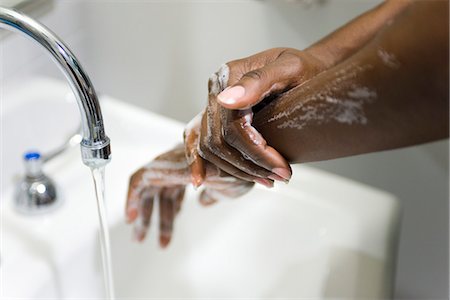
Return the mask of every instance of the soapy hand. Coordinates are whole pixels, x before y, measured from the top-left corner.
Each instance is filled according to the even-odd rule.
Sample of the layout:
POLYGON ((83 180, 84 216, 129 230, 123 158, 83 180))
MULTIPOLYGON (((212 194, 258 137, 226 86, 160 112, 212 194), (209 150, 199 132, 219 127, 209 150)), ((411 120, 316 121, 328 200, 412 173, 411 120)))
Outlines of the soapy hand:
POLYGON ((232 61, 227 63, 228 71, 228 79, 224 88, 217 96, 217 100, 220 105, 226 108, 243 110, 252 108, 268 96, 275 95, 285 92, 297 86, 318 74, 326 68, 325 63, 320 60, 315 56, 311 55, 307 50, 303 51, 291 48, 274 48, 256 54, 249 57, 232 61))
POLYGON ((192 172, 192 182, 197 186, 201 184, 204 175, 202 157, 226 172, 244 180, 256 182, 269 187, 273 186, 273 180, 288 182, 292 174, 289 164, 278 151, 268 145, 265 140, 252 125, 254 106, 270 96, 275 96, 295 87, 316 75, 324 69, 325 65, 313 56, 306 52, 288 48, 274 48, 243 59, 233 61, 224 65, 209 79, 208 90, 208 104, 206 110, 192 121, 185 132, 185 139, 186 151, 192 172))
MULTIPOLYGON (((191 184, 191 174, 183 146, 177 146, 176 148, 161 155, 156 158, 151 162, 137 171, 131 176, 126 207, 126 215, 128 223, 134 223, 134 231, 135 237, 138 241, 142 241, 145 237, 148 231, 155 201, 159 201, 159 239, 161 247, 166 247, 170 242, 173 230, 174 219, 180 210, 184 195, 186 185, 191 184)), ((224 198, 236 198, 246 193, 252 188, 253 184, 233 177, 225 173, 212 164, 206 162, 204 165, 204 188, 200 194, 199 199, 203 205, 210 205, 224 198)))

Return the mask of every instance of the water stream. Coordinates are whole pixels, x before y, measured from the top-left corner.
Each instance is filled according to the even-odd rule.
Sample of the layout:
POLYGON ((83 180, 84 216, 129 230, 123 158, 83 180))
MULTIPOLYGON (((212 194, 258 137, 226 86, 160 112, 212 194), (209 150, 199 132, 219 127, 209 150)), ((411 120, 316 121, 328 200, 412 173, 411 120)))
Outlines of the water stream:
POLYGON ((105 166, 95 168, 91 168, 93 178, 95 187, 95 192, 97 200, 98 211, 100 230, 100 239, 102 260, 104 281, 106 294, 106 299, 113 300, 115 299, 114 290, 114 286, 112 270, 112 265, 110 244, 109 231, 106 212, 104 193, 105 181, 105 166))

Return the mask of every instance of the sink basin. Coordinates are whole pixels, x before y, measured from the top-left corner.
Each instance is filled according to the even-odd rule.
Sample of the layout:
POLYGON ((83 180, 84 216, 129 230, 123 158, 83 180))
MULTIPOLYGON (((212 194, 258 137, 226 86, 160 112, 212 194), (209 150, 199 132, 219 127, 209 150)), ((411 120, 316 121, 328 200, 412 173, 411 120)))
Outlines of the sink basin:
MULTIPOLYGON (((392 292, 399 217, 399 207, 396 199, 388 193, 305 166, 294 166, 294 176, 289 185, 278 184, 272 189, 258 187, 240 199, 227 201, 208 208, 201 207, 196 200, 198 192, 189 188, 175 226, 174 238, 167 250, 161 250, 157 245, 156 218, 152 223, 150 234, 142 245, 132 241, 131 228, 125 224, 123 215, 128 178, 132 172, 158 154, 181 142, 183 124, 156 114, 142 110, 107 96, 101 96, 101 103, 107 132, 112 142, 113 160, 107 167, 106 195, 109 223, 111 231, 114 276, 118 298, 192 298, 308 298, 312 299, 331 298, 359 299, 364 298, 389 298, 392 292)), ((1 290, 2 299, 84 298, 97 299, 104 296, 98 237, 98 222, 92 181, 89 169, 82 165, 78 148, 72 148, 46 165, 46 173, 54 179, 62 194, 63 204, 57 209, 43 216, 26 216, 16 213, 12 204, 15 173, 20 172, 20 153, 29 148, 60 144, 62 136, 69 134, 77 124, 76 104, 70 100, 70 89, 63 82, 47 79, 37 79, 27 84, 27 89, 20 92, 15 88, 5 88, 3 94, 4 105, 14 97, 14 108, 2 110, 3 128, 7 128, 14 119, 9 114, 17 110, 26 110, 31 102, 44 101, 53 108, 41 117, 45 120, 73 112, 75 119, 72 115, 57 127, 58 134, 52 135, 53 125, 41 134, 25 130, 2 142, 3 161, 11 161, 4 173, 2 195, 1 290), (47 143, 43 145, 27 144, 41 141, 40 136, 44 137, 47 143), (27 149, 16 149, 18 145, 26 145, 27 149)), ((29 118, 24 117, 23 122, 13 121, 24 125, 29 118)))

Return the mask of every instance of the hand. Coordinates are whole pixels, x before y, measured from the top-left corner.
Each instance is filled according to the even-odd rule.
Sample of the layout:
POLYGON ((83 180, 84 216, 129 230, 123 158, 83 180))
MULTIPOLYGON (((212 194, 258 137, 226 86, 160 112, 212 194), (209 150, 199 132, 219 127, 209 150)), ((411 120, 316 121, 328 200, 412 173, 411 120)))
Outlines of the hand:
MULTIPOLYGON (((180 146, 159 156, 147 165, 140 169, 131 176, 126 207, 126 215, 128 223, 134 223, 134 233, 137 240, 140 241, 144 240, 150 224, 153 208, 154 201, 159 201, 159 229, 160 235, 159 239, 161 247, 166 247, 170 242, 173 230, 174 219, 180 210, 185 191, 185 187, 191 182, 191 176, 189 166, 186 160, 183 146, 180 146)), ((233 198, 241 196, 247 192, 252 188, 253 184, 238 179, 230 176, 211 164, 207 163, 204 166, 205 170, 204 189, 201 193, 199 199, 202 204, 207 205, 213 204, 222 198, 233 198)))
POLYGON ((233 176, 249 181, 260 183, 269 187, 273 186, 273 180, 288 181, 292 174, 289 164, 280 153, 268 145, 265 140, 252 125, 253 111, 258 103, 265 99, 287 91, 304 82, 320 72, 325 68, 325 64, 306 52, 287 48, 276 48, 268 50, 247 58, 230 62, 223 66, 210 78, 208 88, 208 105, 204 113, 193 120, 185 133, 186 152, 191 166, 193 181, 194 185, 200 185, 204 176, 202 169, 202 157, 233 176))
POLYGON ((229 62, 219 70, 219 76, 223 76, 226 80, 222 90, 217 93, 217 102, 222 106, 229 109, 238 110, 250 109, 267 97, 283 93, 301 84, 310 79, 325 69, 327 65, 316 57, 308 52, 290 48, 274 48, 259 53, 249 57, 229 62))

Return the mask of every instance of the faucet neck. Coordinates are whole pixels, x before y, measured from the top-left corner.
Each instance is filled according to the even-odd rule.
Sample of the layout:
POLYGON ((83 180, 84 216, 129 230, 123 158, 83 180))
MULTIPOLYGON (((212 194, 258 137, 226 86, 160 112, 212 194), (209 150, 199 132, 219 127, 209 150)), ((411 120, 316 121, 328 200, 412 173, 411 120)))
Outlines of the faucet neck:
POLYGON ((81 143, 81 149, 83 162, 89 166, 101 164, 106 164, 110 159, 110 143, 108 138, 105 133, 102 115, 96 92, 88 76, 84 71, 79 61, 66 45, 53 32, 43 25, 35 20, 16 10, 0 7, 0 28, 21 33, 43 47, 46 51, 56 63, 68 81, 72 90, 76 97, 81 117, 83 139, 81 143))

